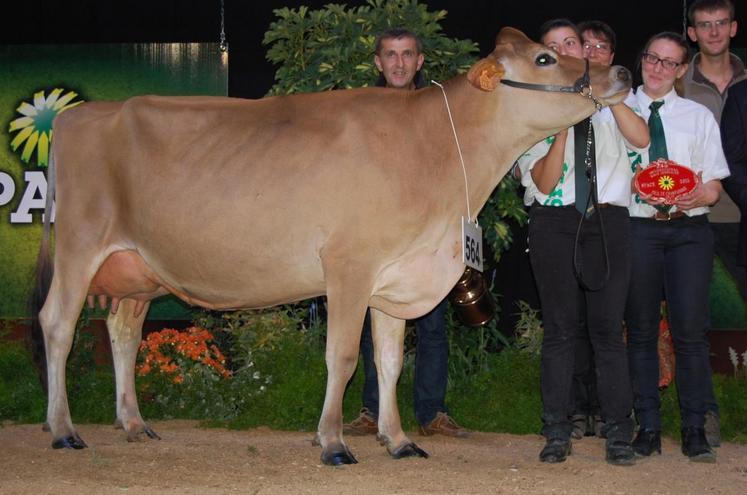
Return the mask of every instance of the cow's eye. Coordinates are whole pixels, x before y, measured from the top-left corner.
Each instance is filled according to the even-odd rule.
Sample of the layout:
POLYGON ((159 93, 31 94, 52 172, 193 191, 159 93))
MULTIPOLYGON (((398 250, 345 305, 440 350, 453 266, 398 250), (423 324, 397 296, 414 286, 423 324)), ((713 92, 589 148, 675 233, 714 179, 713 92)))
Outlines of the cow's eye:
POLYGON ((548 54, 545 53, 543 54, 538 55, 535 61, 536 65, 540 66, 544 66, 551 65, 555 63, 556 63, 556 59, 548 54))

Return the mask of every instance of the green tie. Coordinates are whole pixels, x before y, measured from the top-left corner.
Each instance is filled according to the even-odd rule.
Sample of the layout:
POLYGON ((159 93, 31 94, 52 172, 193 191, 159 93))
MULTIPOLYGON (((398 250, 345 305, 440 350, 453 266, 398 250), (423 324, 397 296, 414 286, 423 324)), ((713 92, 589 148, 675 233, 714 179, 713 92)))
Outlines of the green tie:
MULTIPOLYGON (((659 112, 659 108, 664 104, 664 101, 652 101, 649 107, 651 111, 648 121, 650 136, 649 159, 651 163, 659 158, 668 159, 666 140, 661 119, 659 112)), ((654 207, 660 211, 666 213, 670 211, 672 207, 671 205, 658 205, 654 207)))
POLYGON ((649 107, 651 111, 648 122, 650 137, 649 160, 652 162, 660 158, 668 159, 666 140, 661 119, 659 112, 659 108, 664 104, 664 101, 652 101, 649 107))

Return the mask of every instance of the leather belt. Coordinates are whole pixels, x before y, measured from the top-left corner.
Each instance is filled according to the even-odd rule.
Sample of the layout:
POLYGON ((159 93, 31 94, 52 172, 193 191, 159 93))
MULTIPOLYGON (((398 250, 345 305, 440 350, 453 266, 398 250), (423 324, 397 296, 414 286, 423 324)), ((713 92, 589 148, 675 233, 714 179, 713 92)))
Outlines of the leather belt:
MULTIPOLYGON (((599 203, 598 202, 597 207, 601 209, 610 207, 614 206, 616 206, 610 203, 599 203)), ((574 206, 575 208, 575 203, 572 203, 569 205, 566 206, 574 206)), ((592 207, 591 202, 589 205, 590 209, 592 207)))
POLYGON ((665 212, 657 211, 651 218, 657 221, 667 221, 679 219, 685 217, 686 215, 684 211, 665 212))

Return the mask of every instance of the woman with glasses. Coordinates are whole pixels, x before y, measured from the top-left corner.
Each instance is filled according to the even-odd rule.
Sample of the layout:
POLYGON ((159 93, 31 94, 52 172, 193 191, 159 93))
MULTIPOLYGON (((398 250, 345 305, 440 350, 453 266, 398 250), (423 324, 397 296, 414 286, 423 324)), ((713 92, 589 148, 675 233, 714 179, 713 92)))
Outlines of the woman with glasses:
MULTIPOLYGON (((600 408, 597 390, 597 381, 593 349, 588 330, 584 324, 585 320, 582 317, 576 338, 572 393, 573 406, 571 418, 573 425, 572 437, 577 440, 587 436, 604 437, 604 422, 600 408)), ((582 37, 583 57, 591 62, 608 67, 612 65, 614 59, 616 42, 616 35, 613 29, 605 22, 598 20, 586 20, 577 25, 582 37)), ((600 113, 605 114, 611 110, 605 109, 600 113)), ((627 160, 622 159, 623 165, 627 165, 627 160)), ((644 128, 643 133, 648 133, 644 128)))
POLYGON ((628 353, 634 396, 634 406, 639 429, 632 446, 638 456, 647 456, 661 452, 660 400, 658 387, 659 367, 657 348, 662 292, 667 302, 670 329, 674 344, 676 368, 675 376, 679 397, 682 434, 682 451, 691 461, 715 462, 715 455, 705 438, 704 421, 706 401, 712 390, 707 331, 709 322, 708 295, 713 259, 713 236, 707 217, 708 207, 718 202, 722 189, 720 179, 730 175, 721 146, 719 130, 713 115, 706 107, 676 95, 674 82, 685 74, 690 58, 689 45, 680 34, 664 31, 652 37, 645 46, 641 58, 642 86, 627 100, 630 106, 648 120, 651 142, 648 151, 634 154, 634 165, 641 168, 659 158, 669 159, 692 170, 699 179, 694 190, 678 198, 671 207, 639 191, 635 191, 629 208, 631 219, 632 268, 625 316, 628 332, 628 353))
POLYGON ((616 35, 614 31, 609 25, 602 21, 596 20, 590 20, 579 23, 578 28, 582 35, 583 43, 583 56, 591 62, 607 66, 611 65, 615 55, 616 35))
MULTIPOLYGON (((530 258, 541 304, 544 329, 541 361, 542 433, 547 440, 539 455, 540 462, 556 463, 565 461, 571 450, 573 401, 571 396, 576 337, 580 327, 588 329, 593 348, 597 372, 597 387, 601 411, 606 420, 606 459, 609 463, 623 465, 635 463, 631 443, 634 427, 630 416, 632 396, 622 331, 622 324, 629 270, 628 207, 632 174, 626 151, 626 140, 633 146, 645 147, 649 141, 645 122, 622 103, 596 113, 590 118, 536 144, 518 160, 525 192, 524 201, 530 208, 529 238, 530 258), (586 162, 586 150, 596 162, 599 209, 588 211, 591 204, 586 162), (580 283, 574 272, 573 264, 577 230, 582 219, 584 228, 578 243, 584 263, 585 284, 580 283), (605 263, 601 218, 603 219, 609 255, 605 263), (605 282, 605 270, 609 268, 609 277, 605 282)), ((582 59, 583 51, 580 34, 573 23, 563 18, 546 22, 540 29, 541 42, 557 54, 547 51, 546 56, 553 58, 564 55, 582 59)))

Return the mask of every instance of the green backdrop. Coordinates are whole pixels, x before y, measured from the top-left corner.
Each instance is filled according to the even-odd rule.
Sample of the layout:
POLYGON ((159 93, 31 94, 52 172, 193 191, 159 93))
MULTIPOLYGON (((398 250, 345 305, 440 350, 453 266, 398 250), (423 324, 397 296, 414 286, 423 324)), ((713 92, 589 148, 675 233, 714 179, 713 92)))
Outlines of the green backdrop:
MULTIPOLYGON (((66 104, 70 105, 83 100, 121 100, 139 94, 182 95, 227 95, 228 55, 219 51, 217 43, 61 45, 0 45, 0 179, 0 318, 23 318, 28 316, 26 305, 41 234, 42 211, 38 209, 30 209, 33 220, 29 223, 19 223, 26 206, 19 208, 27 188, 31 188, 26 199, 31 203, 41 203, 43 191, 33 179, 27 186, 27 176, 39 178, 39 173, 47 173, 41 141, 57 109, 49 102, 72 97, 66 104), (41 137, 34 147, 30 145, 37 137, 41 137), (32 125, 37 132, 30 134, 32 125)), ((174 298, 162 298, 151 305, 150 319, 182 319, 191 317, 189 307, 174 298)))

